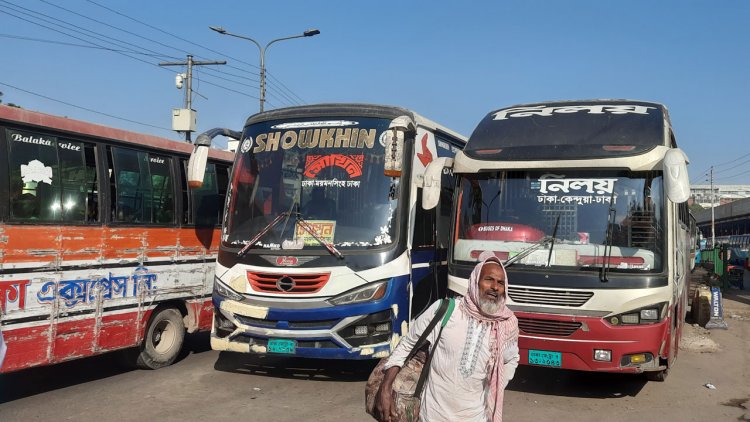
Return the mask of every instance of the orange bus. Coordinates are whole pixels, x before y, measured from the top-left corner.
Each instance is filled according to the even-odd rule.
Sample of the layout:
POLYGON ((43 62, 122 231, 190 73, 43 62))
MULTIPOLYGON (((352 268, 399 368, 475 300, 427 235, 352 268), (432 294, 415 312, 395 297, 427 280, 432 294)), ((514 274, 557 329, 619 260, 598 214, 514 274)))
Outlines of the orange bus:
POLYGON ((0 200, 0 320, 7 351, 0 373, 74 359, 120 349, 137 367, 154 369, 171 364, 180 352, 185 333, 210 328, 212 315, 211 296, 223 205, 233 152, 211 150, 204 184, 199 190, 187 187, 186 164, 193 147, 189 144, 11 107, 0 106, 0 200))

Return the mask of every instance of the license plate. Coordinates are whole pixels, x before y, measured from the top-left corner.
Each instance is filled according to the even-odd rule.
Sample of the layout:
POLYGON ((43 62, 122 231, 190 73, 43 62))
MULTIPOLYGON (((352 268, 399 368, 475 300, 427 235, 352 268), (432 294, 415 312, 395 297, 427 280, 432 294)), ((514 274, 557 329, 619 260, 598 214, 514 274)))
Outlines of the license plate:
POLYGON ((293 354, 295 353, 296 343, 294 340, 280 339, 269 339, 267 346, 267 351, 270 353, 293 354))
POLYGON ((560 352, 547 351, 533 350, 529 350, 528 362, 533 365, 537 365, 553 367, 560 367, 563 365, 561 363, 562 357, 560 352))

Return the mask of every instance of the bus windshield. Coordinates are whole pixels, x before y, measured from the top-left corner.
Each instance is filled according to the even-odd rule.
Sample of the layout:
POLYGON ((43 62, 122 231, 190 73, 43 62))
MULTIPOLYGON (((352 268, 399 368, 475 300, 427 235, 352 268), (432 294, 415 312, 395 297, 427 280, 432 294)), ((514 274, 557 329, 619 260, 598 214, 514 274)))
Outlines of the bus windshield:
POLYGON ((252 249, 323 249, 324 245, 305 228, 312 227, 320 239, 336 247, 352 250, 382 247, 395 241, 398 180, 383 175, 385 146, 381 136, 390 123, 390 119, 368 118, 327 118, 317 120, 303 119, 263 122, 249 126, 244 133, 232 181, 227 220, 223 241, 225 245, 237 246, 250 243, 256 237, 252 249), (300 224, 298 218, 307 223, 300 224))
POLYGON ((600 269, 605 263, 612 272, 662 272, 666 238, 663 221, 665 215, 662 188, 662 176, 657 172, 634 172, 611 170, 592 171, 563 169, 559 170, 523 171, 507 171, 462 175, 459 183, 456 234, 453 256, 454 261, 476 262, 482 251, 494 251, 499 258, 507 260, 519 254, 524 257, 514 261, 517 266, 553 266, 558 269, 578 271, 593 268, 600 269))

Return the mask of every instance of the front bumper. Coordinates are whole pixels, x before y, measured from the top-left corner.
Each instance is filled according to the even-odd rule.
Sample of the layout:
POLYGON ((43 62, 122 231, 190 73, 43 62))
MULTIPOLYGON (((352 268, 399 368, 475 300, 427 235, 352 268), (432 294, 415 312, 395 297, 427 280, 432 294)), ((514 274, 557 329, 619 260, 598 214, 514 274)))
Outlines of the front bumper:
POLYGON ((406 322, 398 314, 398 305, 391 306, 386 302, 380 303, 317 308, 297 309, 266 308, 243 302, 235 302, 214 294, 213 299, 215 308, 211 336, 211 346, 214 350, 264 354, 276 354, 312 358, 335 359, 373 359, 388 356, 400 337, 393 328, 399 333, 406 322), (278 352, 268 346, 272 340, 292 341, 294 345, 291 351, 278 352), (357 326, 371 327, 365 335, 354 331, 357 326), (384 327, 389 326, 387 331, 375 331, 373 327, 384 327))
POLYGON ((666 369, 662 364, 664 358, 668 355, 670 318, 651 325, 611 326, 601 318, 515 312, 519 321, 520 333, 519 337, 520 363, 529 365, 529 350, 560 353, 560 368, 589 371, 637 373, 666 369), (628 355, 647 354, 652 359, 639 364, 630 364, 628 355), (595 350, 610 350, 611 361, 594 360, 595 350))

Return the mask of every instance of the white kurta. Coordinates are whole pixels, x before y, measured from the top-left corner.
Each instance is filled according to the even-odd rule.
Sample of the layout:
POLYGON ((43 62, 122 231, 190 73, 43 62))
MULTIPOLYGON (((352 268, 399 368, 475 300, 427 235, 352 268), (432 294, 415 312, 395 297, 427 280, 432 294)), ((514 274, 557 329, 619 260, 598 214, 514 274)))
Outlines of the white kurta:
MULTIPOLYGON (((430 371, 421 399, 420 420, 432 422, 441 421, 486 421, 485 408, 485 398, 488 388, 488 361, 490 357, 490 330, 471 318, 465 316, 459 308, 459 298, 455 308, 447 324, 435 349, 435 339, 440 329, 439 323, 428 338, 433 355, 430 371)), ((403 366, 405 359, 435 314, 439 305, 439 300, 412 323, 408 335, 402 338, 385 365, 384 370, 394 366, 403 366)), ((502 345, 505 385, 513 377, 519 361, 519 346, 515 343, 502 345)))

